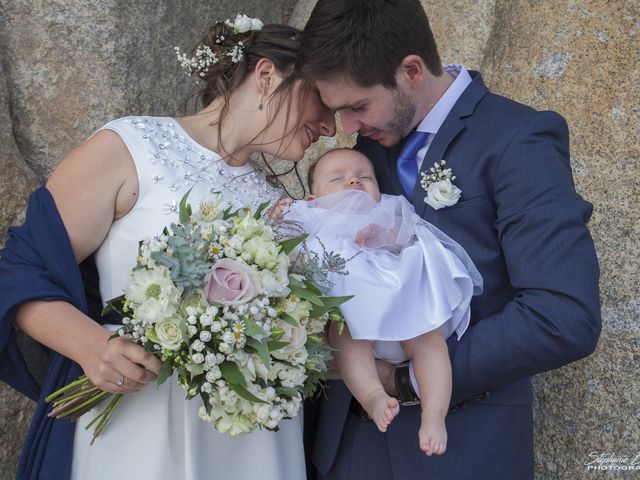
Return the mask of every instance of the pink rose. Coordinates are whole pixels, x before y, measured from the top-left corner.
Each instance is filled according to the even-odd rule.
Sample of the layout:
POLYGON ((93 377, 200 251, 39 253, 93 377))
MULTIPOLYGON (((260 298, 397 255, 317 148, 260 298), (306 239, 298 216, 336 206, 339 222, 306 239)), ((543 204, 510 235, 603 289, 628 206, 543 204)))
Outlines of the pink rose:
POLYGON ((252 299, 256 294, 256 287, 257 281, 255 272, 248 266, 232 259, 225 258, 217 261, 212 267, 211 273, 205 278, 205 285, 204 290, 208 304, 220 304, 235 305, 245 303, 252 299))

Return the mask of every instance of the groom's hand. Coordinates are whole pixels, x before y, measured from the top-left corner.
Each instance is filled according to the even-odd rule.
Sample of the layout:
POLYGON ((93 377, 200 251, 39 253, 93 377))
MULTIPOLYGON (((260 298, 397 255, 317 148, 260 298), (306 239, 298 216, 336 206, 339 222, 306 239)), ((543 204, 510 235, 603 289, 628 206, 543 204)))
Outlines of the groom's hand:
POLYGON ((389 363, 382 360, 376 359, 375 362, 378 375, 386 393, 391 396, 397 397, 397 392, 395 382, 395 366, 389 363))

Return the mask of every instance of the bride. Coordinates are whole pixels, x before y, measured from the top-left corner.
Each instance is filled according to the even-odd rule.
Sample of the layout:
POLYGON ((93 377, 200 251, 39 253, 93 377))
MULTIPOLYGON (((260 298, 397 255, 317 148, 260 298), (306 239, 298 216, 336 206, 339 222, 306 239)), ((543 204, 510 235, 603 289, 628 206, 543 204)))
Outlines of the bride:
POLYGON ((54 171, 45 187, 32 196, 26 225, 13 231, 0 260, 0 288, 8 284, 15 294, 0 301, 0 338, 11 338, 0 343, 19 378, 24 362, 15 356, 13 324, 54 351, 33 424, 25 443, 18 478, 127 479, 225 479, 299 480, 305 477, 301 417, 283 421, 278 432, 259 431, 232 440, 198 418, 199 400, 185 401, 185 392, 171 379, 158 388, 155 383, 160 366, 159 360, 123 337, 110 340, 110 327, 91 320, 70 286, 78 264, 94 252, 100 279, 100 295, 105 300, 121 295, 136 260, 138 242, 178 219, 178 201, 191 188, 189 202, 196 206, 202 198, 216 192, 235 207, 259 204, 282 195, 248 159, 257 152, 292 161, 301 159, 306 149, 322 135, 335 135, 334 114, 321 103, 318 93, 300 78, 294 68, 300 33, 293 28, 240 17, 234 22, 217 22, 195 48, 193 57, 177 53, 185 68, 205 83, 200 95, 204 110, 182 118, 128 117, 112 121, 71 152, 54 171), (89 419, 81 418, 77 428, 63 420, 46 420, 43 397, 79 371, 68 359, 76 363, 97 387, 110 392, 129 394, 93 447, 89 445, 91 433, 83 428, 89 419), (43 226, 59 217, 64 243, 52 244, 57 237, 56 229, 43 226), (64 264, 64 246, 69 244, 73 275, 58 275, 71 266, 64 264), (36 259, 27 266, 20 252, 27 251, 36 259), (46 289, 38 280, 46 277, 46 289), (43 240, 38 230, 48 232, 43 240))

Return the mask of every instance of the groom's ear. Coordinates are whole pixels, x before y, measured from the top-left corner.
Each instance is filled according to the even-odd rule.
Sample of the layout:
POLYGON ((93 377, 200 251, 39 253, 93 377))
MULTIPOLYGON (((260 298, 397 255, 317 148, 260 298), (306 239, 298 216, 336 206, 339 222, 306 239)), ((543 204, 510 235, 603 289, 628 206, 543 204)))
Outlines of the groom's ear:
POLYGON ((317 198, 316 195, 311 194, 307 196, 306 200, 308 201, 312 201, 316 199, 317 198))
POLYGON ((274 63, 270 60, 266 58, 261 58, 256 64, 254 72, 255 74, 256 87, 261 95, 267 95, 274 83, 273 79, 277 72, 274 63))
POLYGON ((425 77, 426 71, 426 66, 420 56, 412 54, 403 58, 398 69, 397 73, 407 84, 413 88, 421 86, 425 77))

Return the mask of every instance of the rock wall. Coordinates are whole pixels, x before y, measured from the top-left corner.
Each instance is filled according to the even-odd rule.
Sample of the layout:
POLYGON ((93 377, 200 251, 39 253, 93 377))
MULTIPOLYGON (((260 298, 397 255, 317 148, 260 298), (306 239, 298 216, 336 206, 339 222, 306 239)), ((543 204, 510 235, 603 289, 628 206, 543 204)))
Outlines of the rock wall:
MULTIPOLYGON (((132 2, 109 0, 0 0, 0 173, 0 245, 5 241, 7 227, 21 222, 28 194, 43 181, 68 151, 109 120, 127 114, 174 115, 185 111, 185 102, 194 90, 195 82, 183 73, 175 59, 174 46, 189 50, 215 20, 235 17, 236 13, 246 13, 269 22, 286 22, 292 10, 293 0, 215 2, 204 0, 143 0, 132 2)), ((34 405, 0 383, 0 480, 14 479, 18 456, 34 405)), ((36 357, 37 348, 27 344, 30 357, 36 357)))
MULTIPOLYGON (((560 112, 568 121, 571 131, 572 166, 577 190, 595 206, 590 228, 595 241, 601 266, 602 336, 596 353, 587 359, 535 378, 536 479, 637 478, 637 471, 612 469, 631 463, 640 452, 640 382, 636 379, 640 366, 640 329, 637 319, 640 314, 640 303, 637 286, 640 282, 640 210, 637 205, 640 194, 640 33, 640 5, 637 0, 563 0, 545 1, 523 0, 422 0, 445 63, 462 63, 471 68, 481 70, 486 83, 492 90, 541 110, 548 109, 560 112), (597 457, 611 458, 611 454, 622 460, 613 462, 611 470, 589 470, 587 465, 597 457)), ((316 1, 300 0, 291 16, 291 23, 302 28, 316 1)), ((353 139, 338 139, 348 145, 353 139)))
MULTIPOLYGON (((445 61, 481 70, 488 85, 495 91, 537 108, 557 110, 567 118, 572 131, 572 163, 577 190, 595 206, 590 226, 602 264, 601 293, 604 327, 597 353, 587 359, 536 378, 536 479, 634 478, 634 472, 615 470, 589 471, 586 466, 592 453, 633 459, 640 451, 640 386, 635 374, 640 368, 640 328, 636 320, 640 312, 637 286, 640 282, 640 214, 638 208, 640 168, 640 6, 636 0, 547 0, 423 0, 445 61)), ((113 0, 0 0, 0 243, 7 227, 21 221, 28 193, 44 180, 63 155, 109 119, 130 113, 171 115, 182 111, 194 84, 182 73, 173 58, 173 46, 190 47, 213 20, 230 17, 241 11, 268 21, 285 21, 303 27, 314 0, 284 1, 211 2, 202 0, 117 2, 113 0)), ((32 405, 0 384, 0 480, 12 478, 32 405)), ((311 151, 310 158, 326 147, 351 144, 354 140, 339 135, 311 151)))

